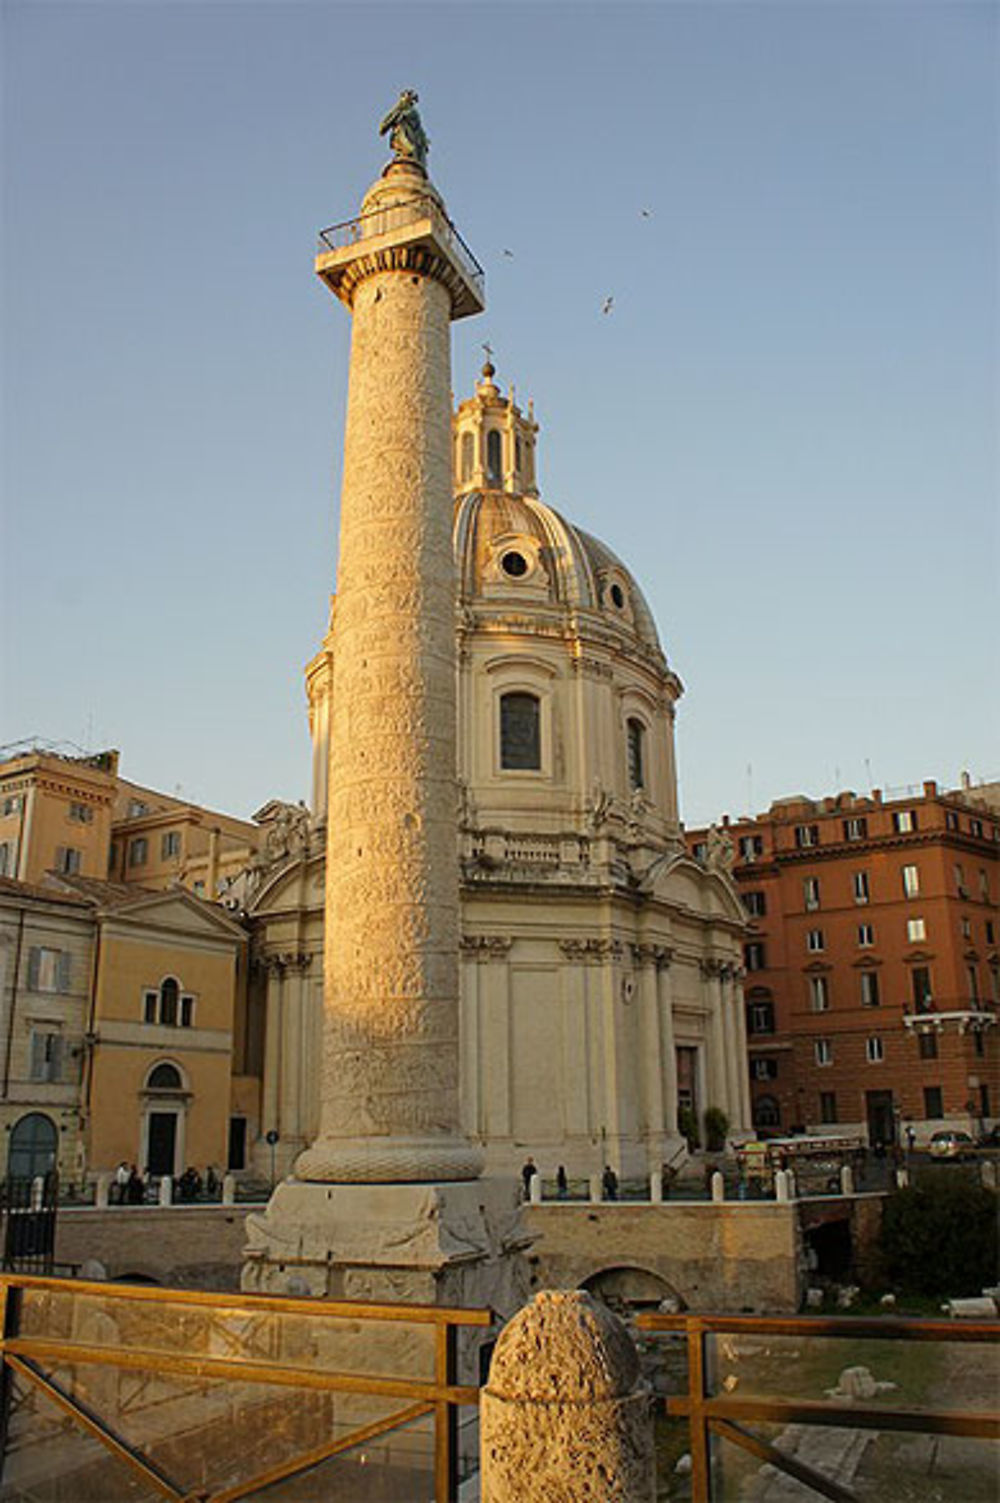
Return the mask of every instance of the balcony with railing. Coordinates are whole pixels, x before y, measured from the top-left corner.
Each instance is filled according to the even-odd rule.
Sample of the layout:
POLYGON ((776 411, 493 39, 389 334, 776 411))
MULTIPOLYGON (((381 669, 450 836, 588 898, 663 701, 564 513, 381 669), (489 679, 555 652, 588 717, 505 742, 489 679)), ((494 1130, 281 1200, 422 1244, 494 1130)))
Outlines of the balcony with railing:
POLYGON ((368 241, 377 242, 380 237, 408 230, 417 231, 422 224, 431 227, 459 267, 462 275, 482 305, 485 298, 485 272, 476 257, 443 209, 440 200, 432 193, 416 193, 320 231, 317 249, 320 270, 325 257, 359 247, 368 241))

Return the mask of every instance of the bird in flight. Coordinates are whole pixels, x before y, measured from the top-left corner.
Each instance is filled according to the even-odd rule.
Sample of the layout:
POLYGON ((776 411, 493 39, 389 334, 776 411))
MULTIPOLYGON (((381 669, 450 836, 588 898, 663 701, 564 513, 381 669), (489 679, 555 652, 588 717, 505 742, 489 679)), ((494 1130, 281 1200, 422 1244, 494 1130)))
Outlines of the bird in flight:
POLYGON ((601 312, 605 315, 610 313, 614 304, 614 297, 609 295, 605 300, 602 306, 601 312))
POLYGON ((648 219, 652 217, 652 211, 648 209, 641 209, 641 217, 648 219))
POLYGON ((514 254, 512 250, 504 248, 503 251, 503 256, 509 258, 513 258, 514 254))

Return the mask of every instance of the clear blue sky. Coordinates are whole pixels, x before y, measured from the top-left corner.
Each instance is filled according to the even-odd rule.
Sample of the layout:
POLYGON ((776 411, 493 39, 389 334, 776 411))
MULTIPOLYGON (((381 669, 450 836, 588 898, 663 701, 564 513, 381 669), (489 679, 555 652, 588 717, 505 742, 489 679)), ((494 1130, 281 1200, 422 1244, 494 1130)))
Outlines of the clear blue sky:
POLYGON ((403 86, 419 89, 434 178, 487 273, 488 313, 454 327, 454 386, 467 395, 490 339, 502 381, 536 402, 544 499, 610 544, 638 574, 686 691, 677 717, 682 806, 689 824, 803 791, 874 785, 998 776, 998 8, 985 4, 635 4, 7 3, 3 6, 4 615, 0 742, 31 735, 121 748, 125 775, 245 815, 272 796, 308 797, 309 759, 301 668, 321 640, 333 576, 350 320, 311 273, 315 231, 351 215, 387 157, 376 126, 403 86))

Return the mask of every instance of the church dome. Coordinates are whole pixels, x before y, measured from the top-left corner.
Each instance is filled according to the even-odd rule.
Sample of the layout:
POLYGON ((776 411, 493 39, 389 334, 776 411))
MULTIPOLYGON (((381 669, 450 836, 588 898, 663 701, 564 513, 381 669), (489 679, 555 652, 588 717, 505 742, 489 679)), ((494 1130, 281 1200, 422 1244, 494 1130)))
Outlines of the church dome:
POLYGON ((632 574, 607 545, 570 523, 536 496, 519 495, 497 490, 473 491, 459 495, 455 503, 454 542, 460 600, 464 606, 484 597, 496 602, 501 595, 505 604, 545 602, 570 611, 585 610, 600 613, 653 649, 661 650, 653 614, 632 574))

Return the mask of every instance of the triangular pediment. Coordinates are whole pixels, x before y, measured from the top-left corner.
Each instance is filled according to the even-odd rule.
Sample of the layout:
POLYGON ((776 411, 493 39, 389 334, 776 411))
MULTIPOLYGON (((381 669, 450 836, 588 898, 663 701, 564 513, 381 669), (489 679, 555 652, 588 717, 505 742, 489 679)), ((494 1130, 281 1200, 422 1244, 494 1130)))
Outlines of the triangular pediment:
POLYGON ((144 893, 130 901, 119 902, 102 913, 103 920, 112 927, 143 928, 215 939, 244 940, 247 934, 242 926, 216 905, 207 903, 183 889, 178 888, 160 892, 144 893))

